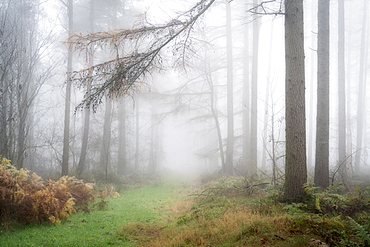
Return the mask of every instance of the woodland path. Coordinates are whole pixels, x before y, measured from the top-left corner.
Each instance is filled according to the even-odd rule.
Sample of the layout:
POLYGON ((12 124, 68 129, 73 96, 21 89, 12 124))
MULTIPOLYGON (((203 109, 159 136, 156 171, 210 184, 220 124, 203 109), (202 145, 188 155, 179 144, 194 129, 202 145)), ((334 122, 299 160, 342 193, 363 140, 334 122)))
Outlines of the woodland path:
POLYGON ((108 205, 106 209, 100 210, 94 210, 89 213, 78 213, 73 215, 58 225, 49 225, 51 224, 37 225, 37 224, 16 229, 9 232, 0 232, 0 247, 28 247, 33 246, 37 247, 46 246, 50 247, 57 246, 63 247, 68 246, 135 246, 134 241, 125 239, 120 233, 123 226, 132 222, 154 222, 164 218, 167 213, 163 208, 167 205, 186 196, 184 193, 176 193, 185 190, 187 184, 176 181, 168 181, 164 182, 157 182, 120 192, 121 196, 116 199, 108 199, 108 205))

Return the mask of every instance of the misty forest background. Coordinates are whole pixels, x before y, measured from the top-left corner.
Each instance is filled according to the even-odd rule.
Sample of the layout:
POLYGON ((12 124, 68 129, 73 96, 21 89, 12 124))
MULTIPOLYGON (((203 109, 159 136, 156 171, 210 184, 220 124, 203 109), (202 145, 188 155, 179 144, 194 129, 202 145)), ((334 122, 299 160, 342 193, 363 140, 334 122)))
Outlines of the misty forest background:
MULTIPOLYGON (((3 0, 0 4, 0 122, 0 154, 18 168, 27 168, 46 178, 73 175, 88 181, 113 181, 141 176, 148 177, 161 172, 179 171, 185 174, 216 173, 264 178, 274 184, 283 183, 285 170, 285 97, 284 12, 281 1, 217 1, 192 25, 191 30, 162 49, 156 65, 148 69, 144 76, 137 77, 130 86, 98 94, 93 80, 100 71, 86 69, 116 58, 116 50, 122 55, 150 47, 155 36, 140 37, 122 49, 113 42, 97 43, 101 37, 121 38, 113 30, 128 30, 135 28, 161 26, 172 27, 182 22, 181 12, 194 6, 192 1, 72 0, 3 0), (81 40, 85 37, 96 42, 93 49, 81 40)), ((368 174, 370 131, 368 127, 370 107, 366 107, 370 88, 366 86, 369 78, 369 0, 330 1, 330 18, 324 31, 330 39, 326 53, 330 60, 328 83, 322 88, 323 77, 318 77, 318 69, 326 68, 318 63, 318 13, 318 1, 304 1, 304 25, 306 92, 307 169, 309 181, 314 179, 315 164, 327 161, 330 171, 328 182, 346 182, 353 177, 359 178, 368 174), (327 153, 320 143, 326 143, 325 134, 329 141, 327 153), (316 112, 327 109, 327 119, 316 112), (327 126, 329 131, 323 132, 321 126, 327 126)))

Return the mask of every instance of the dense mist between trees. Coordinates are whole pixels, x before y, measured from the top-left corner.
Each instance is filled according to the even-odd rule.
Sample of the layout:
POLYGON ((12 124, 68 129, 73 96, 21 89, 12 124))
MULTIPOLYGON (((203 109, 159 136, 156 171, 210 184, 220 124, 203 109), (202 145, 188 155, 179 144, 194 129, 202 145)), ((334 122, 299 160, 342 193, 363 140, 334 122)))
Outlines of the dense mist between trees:
MULTIPOLYGON (((48 179, 70 174, 88 181, 107 181, 130 180, 138 177, 153 178, 157 175, 179 173, 189 176, 209 174, 241 176, 263 180, 273 184, 283 184, 285 179, 286 149, 286 66, 284 1, 236 0, 232 1, 108 0, 29 0, 17 1, 3 0, 0 4, 0 120, 0 155, 10 160, 14 166, 31 170, 48 179)), ((304 45, 305 105, 301 106, 305 114, 307 181, 325 187, 334 183, 349 183, 354 179, 366 179, 370 172, 369 90, 369 30, 369 0, 329 1, 326 14, 319 16, 323 8, 317 1, 303 1, 304 45)))

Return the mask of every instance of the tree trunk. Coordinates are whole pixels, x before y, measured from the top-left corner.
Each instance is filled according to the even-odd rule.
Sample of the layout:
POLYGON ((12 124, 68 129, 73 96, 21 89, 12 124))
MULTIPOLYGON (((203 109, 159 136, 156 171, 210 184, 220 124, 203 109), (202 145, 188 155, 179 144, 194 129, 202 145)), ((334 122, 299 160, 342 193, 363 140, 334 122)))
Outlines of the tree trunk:
POLYGON ((316 143, 315 170, 315 174, 314 181, 315 185, 324 189, 329 186, 329 11, 329 0, 319 0, 318 5, 318 48, 317 95, 316 143))
POLYGON ((85 109, 84 114, 84 119, 83 132, 81 148, 80 156, 79 161, 77 168, 77 176, 81 178, 82 175, 86 168, 86 158, 87 152, 88 140, 90 125, 90 109, 89 107, 85 109))
MULTIPOLYGON (((251 176, 253 175, 257 175, 257 129, 258 107, 257 101, 258 95, 258 88, 257 84, 258 78, 258 67, 259 45, 259 29, 260 27, 259 20, 258 18, 253 21, 253 52, 252 73, 251 96, 251 121, 250 146, 251 150, 250 153, 250 161, 248 167, 247 175, 251 176)), ((259 0, 253 0, 253 5, 256 6, 259 4, 259 0)))
POLYGON ((231 10, 230 3, 226 1, 226 28, 227 36, 226 41, 227 39, 227 124, 227 140, 226 157, 226 161, 225 166, 223 170, 224 174, 229 175, 233 175, 233 166, 234 132, 234 122, 233 99, 233 72, 232 39, 231 14, 231 10))
POLYGON ((363 136, 364 129, 364 125, 365 117, 364 119, 366 96, 366 75, 367 71, 365 67, 366 63, 368 42, 367 38, 368 32, 368 27, 367 23, 369 0, 364 0, 363 15, 362 27, 361 48, 360 59, 359 80, 358 91, 357 114, 357 135, 356 144, 355 165, 355 173, 358 174, 360 166, 362 153, 362 147, 364 139, 363 136))
MULTIPOLYGON (((8 125, 10 126, 8 129, 8 134, 9 152, 9 156, 6 158, 9 158, 9 160, 15 160, 15 151, 14 153, 15 147, 14 149, 15 143, 15 128, 13 127, 14 125, 14 113, 15 109, 14 100, 10 98, 9 109, 9 121, 8 125)), ((12 95, 11 93, 10 96, 12 95)))
POLYGON ((211 86, 210 84, 211 92, 211 109, 213 118, 214 118, 216 129, 218 139, 218 143, 220 155, 221 165, 222 168, 225 167, 225 157, 223 143, 220 125, 217 111, 216 106, 216 102, 217 102, 214 88, 213 83, 211 86))
MULTIPOLYGON (((217 94, 215 90, 217 87, 217 76, 216 79, 216 86, 213 81, 211 69, 209 63, 207 63, 209 62, 205 63, 205 68, 207 81, 210 89, 210 105, 212 116, 214 120, 216 129, 218 145, 220 157, 221 164, 222 170, 225 166, 225 157, 222 137, 220 124, 218 114, 217 103, 218 99, 217 94)), ((206 59, 207 57, 207 52, 205 55, 206 59)), ((206 53, 206 48, 205 51, 206 53)))
POLYGON ((106 99, 105 106, 104 123, 103 130, 102 145, 100 155, 100 165, 105 173, 105 180, 108 181, 109 158, 110 150, 111 129, 111 125, 112 105, 112 101, 107 96, 106 99))
POLYGON ((339 125, 338 132, 338 163, 341 174, 344 181, 347 177, 346 154, 346 97, 345 66, 345 29, 344 4, 344 0, 338 0, 338 127, 339 125))
MULTIPOLYGON (((265 143, 267 139, 267 135, 268 131, 267 132, 268 127, 269 117, 268 118, 269 112, 269 104, 270 84, 271 67, 272 53, 273 35, 274 27, 274 23, 272 22, 271 24, 269 49, 270 51, 268 63, 268 80, 266 84, 265 94, 264 103, 265 103, 264 110, 264 118, 263 139, 263 147, 261 163, 261 168, 260 168, 264 173, 266 170, 266 166, 267 146, 265 143)), ((273 100, 271 96, 271 105, 273 105, 273 100)), ((271 112, 271 115, 276 114, 273 112, 271 112)), ((271 122, 271 125, 274 125, 274 122, 271 122)), ((272 136, 275 133, 271 133, 272 136)), ((272 144, 275 145, 275 143, 272 144)))
MULTIPOLYGON (((1 124, 0 133, 0 156, 9 158, 8 138, 7 133, 7 129, 9 128, 7 118, 8 120, 8 113, 7 115, 8 107, 8 95, 7 90, 8 92, 7 86, 6 84, 4 85, 3 83, 5 89, 2 93, 1 100, 1 107, 0 112, 1 110, 0 117, 1 124)), ((5 84, 6 82, 6 80, 5 79, 5 84)))
MULTIPOLYGON (((309 172, 314 171, 314 161, 315 153, 314 155, 315 145, 314 146, 315 139, 315 127, 316 121, 314 111, 316 105, 314 104, 316 103, 314 98, 315 94, 315 88, 316 82, 315 77, 317 80, 317 64, 316 59, 314 59, 317 55, 316 49, 313 49, 310 51, 311 55, 311 63, 309 88, 308 113, 308 126, 307 137, 308 141, 307 152, 307 161, 309 172)), ((317 1, 312 1, 311 6, 311 20, 312 28, 314 28, 314 20, 316 20, 315 10, 317 9, 317 1)), ((311 32, 310 36, 311 44, 310 44, 312 48, 316 47, 317 43, 317 33, 311 32)))
MULTIPOLYGON (((9 94, 10 95, 8 78, 9 76, 8 69, 12 64, 15 52, 15 49, 9 49, 9 46, 7 50, 0 49, 0 58, 2 61, 0 68, 1 73, 0 80, 0 98, 1 102, 0 115, 1 126, 0 131, 0 153, 1 157, 5 157, 9 159, 10 158, 9 147, 8 129, 10 129, 8 117, 9 116, 8 112, 10 111, 9 106, 8 98, 10 102, 9 94)), ((3 11, 8 11, 4 8, 0 13, 0 26, 4 29, 6 25, 9 21, 3 11)), ((5 30, 3 30, 3 35, 1 33, 0 48, 4 48, 7 41, 3 36, 5 30)))
POLYGON ((250 161, 249 157, 250 149, 250 72, 249 65, 250 67, 249 48, 249 30, 248 25, 245 25, 244 34, 244 38, 243 45, 244 43, 243 52, 243 103, 242 107, 243 117, 242 123, 243 125, 243 130, 242 163, 241 173, 246 174, 249 169, 249 165, 250 161))
MULTIPOLYGON (((62 175, 68 175, 69 171, 69 151, 70 129, 70 125, 71 91, 71 87, 72 81, 71 83, 72 61, 72 48, 71 44, 68 48, 67 75, 66 91, 65 102, 64 126, 63 148, 62 161, 62 175)), ((69 0, 67 8, 68 12, 68 21, 69 25, 68 32, 68 36, 71 36, 73 33, 73 0, 69 0)))
POLYGON ((158 116, 156 112, 155 106, 152 106, 151 121, 151 133, 150 150, 150 154, 148 172, 152 175, 154 175, 157 167, 158 149, 158 116))
POLYGON ((307 181, 306 152, 306 137, 305 114, 305 75, 304 52, 304 39, 303 16, 303 0, 285 0, 285 44, 286 82, 285 86, 286 108, 286 154, 285 177, 284 196, 287 201, 296 202, 301 201, 304 193, 303 186, 307 181))
POLYGON ((118 164, 117 170, 119 175, 126 175, 127 173, 127 167, 126 140, 126 103, 125 105, 126 100, 123 96, 120 100, 119 111, 118 109, 119 115, 119 127, 118 132, 119 130, 118 151, 118 164))
POLYGON ((17 167, 18 169, 23 168, 23 164, 25 153, 26 130, 26 118, 25 109, 21 102, 18 102, 18 114, 19 118, 18 129, 17 143, 18 142, 17 148, 18 152, 17 157, 17 163, 16 161, 17 167))
POLYGON ((135 141, 135 161, 134 170, 138 171, 139 169, 139 164, 140 146, 140 127, 139 102, 140 100, 139 95, 136 95, 135 101, 136 115, 136 120, 135 141))
MULTIPOLYGON (((353 171, 353 167, 354 155, 350 155, 354 152, 353 143, 353 114, 352 105, 354 104, 351 91, 352 91, 352 85, 355 83, 352 83, 352 54, 353 46, 349 45, 346 48, 346 59, 345 63, 346 71, 346 92, 348 92, 346 95, 346 130, 347 134, 346 139, 346 148, 347 146, 346 152, 349 156, 346 161, 347 170, 352 176, 353 171)), ((347 44, 353 44, 352 43, 353 39, 353 35, 351 33, 353 22, 350 17, 345 20, 349 27, 349 35, 347 35, 347 44)), ((346 8, 348 12, 352 12, 352 8, 347 5, 346 8)))
MULTIPOLYGON (((80 157, 77 169, 77 177, 81 177, 86 168, 86 163, 87 149, 89 133, 90 125, 90 115, 91 111, 90 106, 87 106, 84 111, 83 135, 82 140, 80 157)), ((94 31, 94 10, 95 0, 90 0, 90 18, 89 16, 90 24, 90 28, 92 34, 94 31)), ((93 53, 89 58, 89 67, 93 66, 94 62, 94 58, 93 53)), ((91 84, 87 84, 87 91, 85 97, 89 97, 91 89, 91 84)), ((91 78, 91 74, 89 77, 91 78)))

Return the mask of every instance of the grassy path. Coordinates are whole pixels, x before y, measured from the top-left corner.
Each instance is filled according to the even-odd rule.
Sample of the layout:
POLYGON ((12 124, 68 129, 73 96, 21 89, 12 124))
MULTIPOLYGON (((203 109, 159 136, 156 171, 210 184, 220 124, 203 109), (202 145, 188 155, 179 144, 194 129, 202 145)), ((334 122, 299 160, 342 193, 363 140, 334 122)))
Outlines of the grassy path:
POLYGON ((149 185, 123 192, 118 199, 108 199, 109 203, 107 209, 103 210, 95 210, 89 213, 79 213, 71 216, 70 218, 58 225, 38 225, 28 226, 8 233, 0 232, 0 247, 27 246, 49 246, 114 246, 135 246, 134 242, 127 240, 118 234, 122 226, 131 222, 154 222, 163 217, 164 212, 157 209, 163 206, 178 199, 182 196, 174 192, 182 188, 182 186, 174 183, 167 182, 162 184, 149 185))
POLYGON ((0 247, 57 246, 85 247, 114 246, 142 246, 153 247, 176 246, 212 246, 216 247, 237 246, 300 247, 317 246, 317 242, 324 246, 367 246, 364 241, 368 239, 368 230, 360 225, 352 230, 353 226, 349 225, 342 218, 335 216, 325 216, 308 211, 304 211, 299 205, 289 205, 272 200, 267 197, 263 189, 250 191, 243 190, 245 183, 244 178, 222 177, 204 185, 201 192, 190 192, 189 187, 179 181, 148 185, 121 193, 121 197, 117 199, 109 199, 108 209, 75 214, 58 226, 48 224, 23 227, 10 232, 0 232, 0 247), (189 192, 198 197, 189 197, 189 192), (322 244, 323 239, 328 245, 322 244), (363 234, 359 235, 361 229, 363 234))

